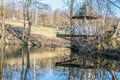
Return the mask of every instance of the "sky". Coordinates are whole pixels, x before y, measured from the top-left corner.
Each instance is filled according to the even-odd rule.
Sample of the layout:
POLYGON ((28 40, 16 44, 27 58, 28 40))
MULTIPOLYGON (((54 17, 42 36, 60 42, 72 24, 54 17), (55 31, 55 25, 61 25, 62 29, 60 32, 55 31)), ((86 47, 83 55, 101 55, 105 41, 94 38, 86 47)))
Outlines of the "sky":
POLYGON ((64 4, 63 0, 43 0, 43 2, 49 4, 52 8, 53 10, 60 9, 64 8, 64 4))
MULTIPOLYGON (((43 2, 51 6, 52 10, 60 9, 64 9, 65 7, 64 2, 63 1, 65 0, 43 0, 43 2)), ((117 17, 118 16, 120 19, 120 9, 119 9, 115 7, 115 12, 117 17)), ((120 6, 119 4, 118 6, 120 6)))

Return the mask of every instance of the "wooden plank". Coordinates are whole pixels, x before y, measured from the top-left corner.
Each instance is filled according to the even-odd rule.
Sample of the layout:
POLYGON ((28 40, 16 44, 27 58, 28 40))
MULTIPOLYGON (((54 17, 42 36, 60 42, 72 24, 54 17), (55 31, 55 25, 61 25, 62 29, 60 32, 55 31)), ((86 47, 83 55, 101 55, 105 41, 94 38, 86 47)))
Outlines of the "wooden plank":
POLYGON ((68 67, 74 67, 87 69, 97 69, 97 67, 96 66, 84 65, 77 64, 67 63, 62 64, 60 63, 56 63, 55 66, 68 67))
POLYGON ((95 37, 97 35, 77 35, 65 34, 57 34, 57 37, 95 37))

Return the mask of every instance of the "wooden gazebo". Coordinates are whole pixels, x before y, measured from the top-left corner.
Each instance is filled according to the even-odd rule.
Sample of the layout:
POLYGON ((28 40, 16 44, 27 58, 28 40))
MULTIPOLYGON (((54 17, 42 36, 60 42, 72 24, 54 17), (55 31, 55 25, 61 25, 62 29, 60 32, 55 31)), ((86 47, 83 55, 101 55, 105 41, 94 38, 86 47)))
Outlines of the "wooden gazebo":
MULTIPOLYGON (((91 34, 93 35, 87 35, 90 33, 86 34, 81 34, 80 30, 82 26, 83 29, 84 28, 86 27, 83 27, 83 24, 85 26, 89 24, 90 26, 91 24, 90 28, 91 26, 92 28, 91 22, 92 23, 96 23, 94 21, 98 19, 99 17, 99 16, 95 10, 87 3, 89 2, 84 2, 84 3, 80 8, 75 14, 72 18, 72 19, 76 20, 80 20, 81 22, 81 24, 76 28, 74 25, 72 30, 71 30, 67 33, 68 32, 57 33, 58 38, 59 37, 63 37, 61 38, 66 37, 82 37, 86 36, 90 37, 88 36, 92 37, 95 35, 91 34), (76 31, 80 32, 80 34, 74 34, 75 32, 76 31), (71 33, 72 32, 74 33, 71 33)), ((63 31, 67 31, 69 30, 65 30, 63 31)), ((89 28, 88 30, 90 30, 89 28)), ((83 31, 85 31, 84 29, 83 31)))
POLYGON ((96 25, 94 25, 98 22, 96 22, 99 18, 100 17, 94 9, 90 6, 88 2, 84 2, 84 3, 80 8, 75 14, 72 18, 73 19, 77 21, 78 20, 80 20, 79 25, 77 25, 77 28, 75 24, 73 27, 73 34, 76 35, 94 36, 95 35, 97 31, 96 30, 96 25), (78 32, 77 33, 77 34, 74 33, 78 32))
POLYGON ((85 2, 75 14, 72 18, 73 19, 77 19, 75 18, 84 20, 85 18, 88 19, 95 19, 99 18, 99 16, 95 10, 87 3, 89 2, 85 2))

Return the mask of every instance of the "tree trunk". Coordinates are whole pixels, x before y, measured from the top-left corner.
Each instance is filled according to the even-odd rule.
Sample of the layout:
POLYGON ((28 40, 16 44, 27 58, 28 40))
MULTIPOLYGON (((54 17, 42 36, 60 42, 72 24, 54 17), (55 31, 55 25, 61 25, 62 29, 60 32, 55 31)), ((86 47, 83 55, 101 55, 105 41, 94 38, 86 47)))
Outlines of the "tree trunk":
POLYGON ((25 34, 26 21, 25 16, 26 18, 26 14, 25 5, 23 8, 23 13, 24 21, 23 28, 24 30, 23 31, 22 40, 25 42, 24 38, 25 34))
POLYGON ((57 10, 55 10, 53 16, 53 22, 55 28, 57 25, 56 26, 57 22, 57 10))
POLYGON ((107 25, 107 21, 108 13, 110 8, 109 7, 110 2, 111 1, 107 0, 106 10, 104 15, 103 18, 103 22, 102 26, 103 28, 103 32, 101 33, 105 34, 105 30, 106 32, 105 26, 107 26, 106 23, 107 25))
POLYGON ((112 38, 116 38, 118 32, 120 28, 120 20, 116 30, 115 31, 112 37, 112 38))
POLYGON ((70 19, 71 27, 73 27, 73 20, 72 19, 74 7, 74 0, 71 0, 71 6, 70 15, 70 19))
POLYGON ((28 34, 27 43, 28 46, 30 39, 31 34, 30 36, 31 30, 31 25, 32 25, 30 13, 29 11, 31 3, 31 0, 28 0, 27 3, 27 15, 28 27, 28 34))
POLYGON ((37 2, 36 12, 35 23, 36 27, 38 24, 38 4, 37 2))
MULTIPOLYGON (((70 20, 71 28, 73 28, 73 20, 72 20, 74 8, 74 0, 71 0, 71 4, 70 11, 70 20)), ((71 46, 73 43, 73 38, 71 36, 71 46)), ((73 31, 70 33, 73 34, 73 31)))
POLYGON ((5 45, 5 15, 4 4, 4 0, 1 0, 1 4, 2 8, 1 9, 2 21, 2 40, 5 45))

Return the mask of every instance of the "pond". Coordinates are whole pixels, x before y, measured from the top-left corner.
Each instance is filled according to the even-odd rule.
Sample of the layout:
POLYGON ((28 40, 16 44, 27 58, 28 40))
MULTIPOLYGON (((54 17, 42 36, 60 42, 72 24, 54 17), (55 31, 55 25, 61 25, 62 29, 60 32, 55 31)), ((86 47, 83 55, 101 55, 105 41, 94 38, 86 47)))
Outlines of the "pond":
POLYGON ((49 48, 38 48, 36 47, 28 48, 20 46, 19 47, 13 46, 4 46, 0 48, 1 55, 0 53, 0 80, 120 80, 120 62, 118 58, 118 60, 110 59, 105 57, 95 56, 90 55, 78 54, 71 52, 71 50, 67 48, 55 48, 57 49, 49 48))

